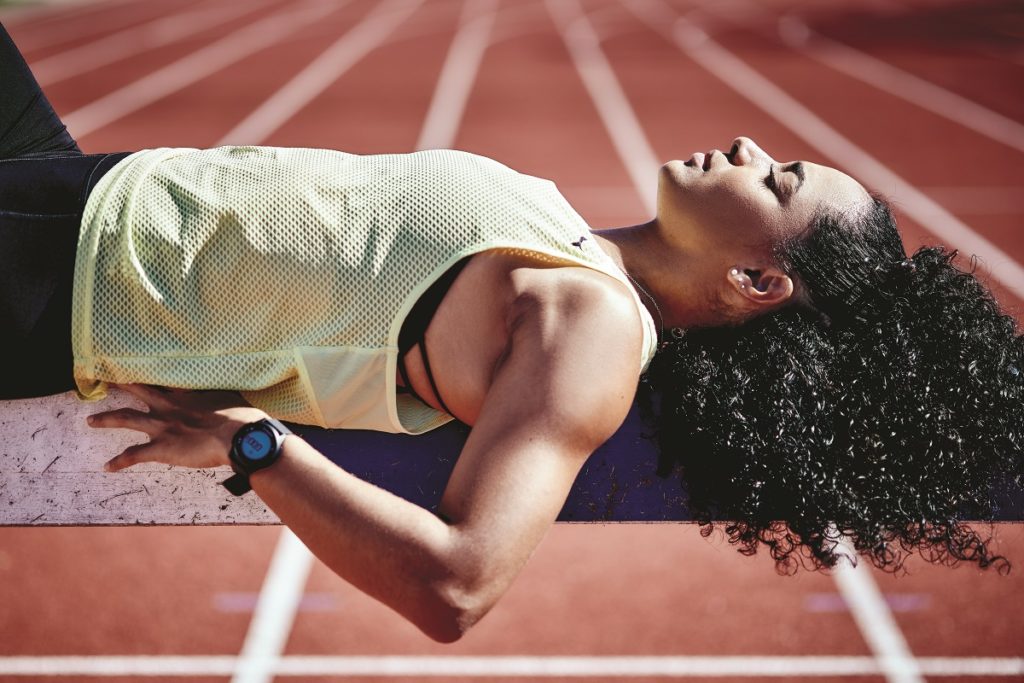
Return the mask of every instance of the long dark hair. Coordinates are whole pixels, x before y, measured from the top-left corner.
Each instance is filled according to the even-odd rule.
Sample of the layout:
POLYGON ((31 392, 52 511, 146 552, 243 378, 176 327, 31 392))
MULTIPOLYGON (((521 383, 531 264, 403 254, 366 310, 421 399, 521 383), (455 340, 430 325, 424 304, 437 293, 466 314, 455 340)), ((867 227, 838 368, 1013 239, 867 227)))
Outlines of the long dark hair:
POLYGON ((1009 566, 979 533, 959 520, 993 518, 993 483, 1009 481, 1021 486, 1024 443, 1024 344, 1012 318, 1003 312, 974 273, 954 265, 955 253, 940 247, 923 247, 907 259, 890 208, 877 196, 866 214, 857 218, 820 214, 806 233, 776 248, 779 265, 804 286, 807 300, 737 326, 691 330, 664 343, 640 382, 641 403, 653 423, 660 448, 659 475, 682 474, 691 509, 710 535, 713 520, 726 520, 725 534, 746 555, 766 546, 782 573, 800 566, 829 567, 837 562, 839 535, 880 568, 896 571, 914 549, 933 562, 1009 566))

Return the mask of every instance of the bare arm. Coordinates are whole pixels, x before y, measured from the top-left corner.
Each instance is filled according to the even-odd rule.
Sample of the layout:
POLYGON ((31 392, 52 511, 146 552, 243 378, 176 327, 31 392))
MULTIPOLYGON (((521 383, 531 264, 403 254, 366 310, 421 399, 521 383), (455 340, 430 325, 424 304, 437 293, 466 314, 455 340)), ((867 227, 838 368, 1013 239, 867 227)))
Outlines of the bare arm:
MULTIPOLYGON (((287 437, 280 462, 251 476, 253 489, 328 567, 355 586, 395 609, 436 641, 455 641, 488 611, 505 592, 556 517, 583 462, 623 421, 635 391, 640 342, 625 332, 608 335, 608 330, 635 330, 635 311, 625 297, 588 291, 577 294, 561 292, 556 303, 527 298, 518 303, 511 319, 511 345, 495 374, 478 419, 457 462, 440 506, 442 518, 339 469, 298 437, 287 437)), ((157 458, 130 455, 120 466, 157 458)), ((216 429, 229 441, 235 425, 216 429)))

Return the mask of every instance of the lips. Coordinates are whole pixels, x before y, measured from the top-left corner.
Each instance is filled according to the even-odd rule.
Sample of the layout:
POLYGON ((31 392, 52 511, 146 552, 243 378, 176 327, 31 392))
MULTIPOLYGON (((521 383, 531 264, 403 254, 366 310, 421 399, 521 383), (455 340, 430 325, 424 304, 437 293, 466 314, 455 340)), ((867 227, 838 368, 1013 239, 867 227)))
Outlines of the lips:
POLYGON ((690 159, 683 163, 684 165, 696 168, 700 168, 705 171, 709 168, 705 165, 710 163, 707 155, 696 151, 690 159))
POLYGON ((695 168, 699 168, 705 172, 711 170, 714 158, 714 154, 719 150, 713 150, 707 153, 695 152, 692 157, 684 163, 684 165, 695 168))

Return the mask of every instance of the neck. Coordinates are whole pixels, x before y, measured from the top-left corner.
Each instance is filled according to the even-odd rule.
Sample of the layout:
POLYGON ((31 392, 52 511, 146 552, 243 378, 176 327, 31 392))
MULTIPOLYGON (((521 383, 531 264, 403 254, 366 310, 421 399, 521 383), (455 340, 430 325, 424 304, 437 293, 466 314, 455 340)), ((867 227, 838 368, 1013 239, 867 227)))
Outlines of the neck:
POLYGON ((638 295, 656 323, 667 329, 677 327, 687 328, 708 325, 709 307, 699 305, 708 298, 698 290, 698 283, 692 276, 699 271, 691 254, 681 251, 678 246, 669 244, 663 237, 658 221, 655 219, 647 223, 632 226, 591 231, 599 245, 638 287, 638 295))

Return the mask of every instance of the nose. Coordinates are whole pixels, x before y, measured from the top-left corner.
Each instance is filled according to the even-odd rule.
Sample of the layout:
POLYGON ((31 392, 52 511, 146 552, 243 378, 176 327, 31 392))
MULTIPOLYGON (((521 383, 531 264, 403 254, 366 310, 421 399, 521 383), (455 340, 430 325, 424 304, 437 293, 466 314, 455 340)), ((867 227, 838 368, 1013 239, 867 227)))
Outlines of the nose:
POLYGON ((771 157, 763 150, 750 138, 741 136, 736 138, 729 153, 730 160, 735 165, 744 165, 767 161, 771 162, 771 157))

